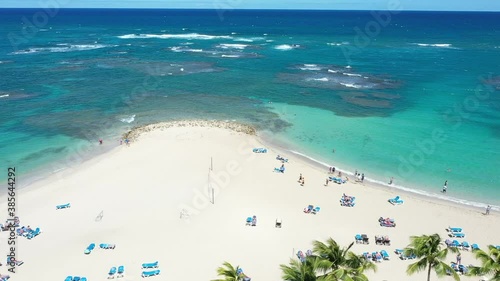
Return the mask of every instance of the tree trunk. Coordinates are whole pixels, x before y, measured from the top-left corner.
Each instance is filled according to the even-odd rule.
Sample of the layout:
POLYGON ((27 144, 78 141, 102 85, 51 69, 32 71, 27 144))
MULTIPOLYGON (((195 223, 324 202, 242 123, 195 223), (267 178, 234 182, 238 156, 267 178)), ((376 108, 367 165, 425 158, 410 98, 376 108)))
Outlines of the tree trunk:
POLYGON ((429 265, 428 272, 427 281, 430 281, 430 277, 432 265, 430 263, 429 265))

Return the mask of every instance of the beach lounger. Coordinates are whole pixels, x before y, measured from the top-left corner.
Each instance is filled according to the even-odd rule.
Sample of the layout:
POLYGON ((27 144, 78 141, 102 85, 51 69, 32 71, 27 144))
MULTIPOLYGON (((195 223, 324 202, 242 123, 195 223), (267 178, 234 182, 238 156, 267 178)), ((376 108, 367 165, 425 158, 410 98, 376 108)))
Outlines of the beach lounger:
POLYGON ((369 244, 369 237, 365 234, 363 234, 361 235, 363 240, 363 244, 369 244))
POLYGON ((99 244, 99 247, 102 249, 115 249, 116 245, 114 244, 110 244, 103 243, 99 244))
POLYGON ((79 280, 82 281, 87 281, 87 278, 85 277, 83 277, 79 280))
POLYGON ((374 252, 373 251, 372 256, 373 261, 377 262, 381 262, 383 258, 382 259, 382 255, 378 252, 374 252))
POLYGON ((72 281, 73 279, 73 277, 71 276, 67 276, 65 280, 66 281, 72 281))
POLYGON ((123 266, 119 266, 117 270, 117 277, 120 278, 124 276, 124 266, 122 265, 123 266))
POLYGON ((454 247, 457 248, 461 246, 461 243, 456 240, 453 240, 450 245, 450 247, 454 247))
POLYGON ((400 205, 404 203, 404 201, 399 198, 401 197, 397 196, 395 198, 389 199, 388 200, 391 204, 396 205, 400 205))
POLYGON ((381 250, 380 253, 382 256, 384 260, 388 260, 390 259, 389 255, 385 250, 381 250))
POLYGON ((57 205, 56 207, 56 211, 58 209, 64 209, 69 208, 71 207, 70 203, 66 203, 68 204, 57 205))
POLYGON ((267 153, 267 149, 265 148, 254 148, 253 151, 255 153, 267 153))
POLYGON ((370 260, 371 258, 371 254, 370 256, 369 252, 365 252, 364 251, 363 256, 366 260, 370 260))
POLYGON ((151 263, 143 263, 142 266, 143 269, 150 268, 158 268, 158 261, 151 263))
POLYGON ((114 278, 117 271, 117 268, 115 267, 111 267, 109 272, 108 275, 108 279, 110 279, 114 278))
POLYGON ((252 222, 252 217, 247 217, 246 221, 246 225, 249 226, 251 226, 252 222))
POLYGON ((467 266, 461 264, 461 265, 458 266, 458 268, 460 273, 465 275, 467 274, 469 270, 467 266))
POLYGON ((277 228, 281 228, 282 226, 282 220, 279 218, 277 218, 275 222, 275 227, 277 228))
POLYGON ((470 250, 470 246, 468 242, 464 241, 461 243, 462 249, 469 251, 467 250, 470 250))
POLYGON ((450 232, 449 235, 450 237, 459 238, 464 238, 465 236, 465 234, 460 232, 450 232))
POLYGON ((361 244, 363 243, 363 239, 361 235, 360 234, 356 234, 355 236, 355 240, 356 244, 361 244))
POLYGON ((158 275, 160 274, 160 270, 154 270, 152 271, 143 271, 141 275, 143 277, 149 277, 153 276, 158 275))
POLYGON ((320 211, 320 207, 318 206, 317 206, 312 210, 312 214, 316 214, 320 211))
POLYGON ((300 261, 304 263, 306 261, 306 257, 304 253, 300 250, 297 252, 297 256, 300 261))
POLYGON ((90 245, 85 249, 84 254, 90 254, 91 252, 95 247, 95 243, 90 243, 92 244, 88 244, 90 245))
POLYGON ((311 213, 314 208, 314 206, 312 205, 308 205, 308 207, 304 208, 304 213, 311 213))
POLYGON ((79 281, 82 279, 80 277, 76 276, 72 278, 74 279, 71 281, 79 281))
POLYGON ((462 228, 456 227, 448 227, 447 231, 450 232, 462 232, 462 228))
POLYGON ((26 235, 26 238, 31 240, 33 238, 39 235, 41 232, 40 228, 36 228, 35 230, 31 232, 26 235))
POLYGON ((478 245, 478 244, 475 243, 471 245, 471 247, 472 251, 479 250, 480 249, 478 245))

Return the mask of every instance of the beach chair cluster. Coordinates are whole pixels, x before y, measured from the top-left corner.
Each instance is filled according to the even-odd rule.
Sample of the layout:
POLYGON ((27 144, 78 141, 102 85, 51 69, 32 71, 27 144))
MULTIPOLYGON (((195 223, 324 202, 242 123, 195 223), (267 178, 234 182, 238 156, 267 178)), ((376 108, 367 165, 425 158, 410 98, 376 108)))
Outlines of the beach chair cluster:
POLYGON ((448 227, 447 229, 448 233, 449 231, 448 236, 455 238, 463 238, 465 237, 465 233, 461 232, 464 230, 462 228, 458 227, 448 227))
POLYGON ((4 275, 0 274, 0 281, 6 281, 11 277, 8 275, 4 275))
POLYGON ((305 208, 304 209, 304 213, 309 214, 316 214, 320 211, 320 207, 318 206, 309 205, 305 208))
POLYGON ((247 281, 251 281, 251 278, 244 273, 242 268, 238 267, 236 272, 238 277, 238 280, 247 281))
POLYGON ((396 225, 395 220, 391 218, 386 218, 380 217, 378 221, 379 221, 380 225, 380 226, 385 227, 395 227, 396 225))
POLYGON ((122 264, 121 266, 115 267, 114 266, 110 268, 110 270, 108 273, 108 279, 120 278, 124 277, 124 274, 125 268, 122 264))
POLYGON ((369 244, 369 237, 365 234, 356 234, 355 236, 355 240, 356 244, 369 244))
POLYGON ((389 255, 385 250, 381 250, 381 251, 369 253, 370 252, 364 252, 362 256, 364 258, 368 261, 381 262, 384 260, 390 260, 390 256, 389 255))
POLYGON ((274 168, 274 172, 283 173, 285 172, 285 168, 283 164, 280 168, 274 168))
POLYGON ((278 160, 282 162, 283 163, 288 163, 288 159, 283 157, 279 155, 277 155, 276 160, 278 160))
POLYGON ((35 230, 31 229, 28 225, 28 227, 23 226, 23 227, 17 229, 16 232, 18 236, 22 236, 25 237, 30 240, 39 235, 41 232, 40 228, 36 228, 35 230))
POLYGON ((85 277, 71 276, 67 276, 65 280, 66 281, 87 281, 87 278, 85 277))
POLYGON ((405 254, 403 249, 395 249, 395 254, 398 255, 401 260, 410 260, 415 259, 418 257, 414 254, 405 254))
POLYGON ((150 277, 155 276, 160 274, 160 269, 156 269, 159 267, 158 262, 159 261, 154 261, 156 262, 148 263, 143 263, 142 265, 142 269, 152 269, 154 270, 149 270, 143 271, 141 275, 143 278, 146 277, 150 277))
POLYGON ((299 250, 297 253, 297 258, 303 263, 305 263, 307 257, 312 255, 312 251, 310 249, 306 251, 306 253, 302 252, 304 251, 299 250))
POLYGON ((387 199, 389 200, 387 201, 393 205, 400 205, 404 203, 404 202, 401 198, 400 200, 400 196, 396 196, 395 198, 387 199))
POLYGON ((347 181, 339 177, 329 177, 329 179, 328 177, 329 181, 339 184, 343 184, 347 181))
POLYGON ((267 149, 265 148, 254 148, 253 151, 255 153, 267 153, 267 149))
MULTIPOLYGON (((460 264, 460 265, 454 262, 451 262, 450 266, 453 270, 459 274, 465 275, 469 272, 469 268, 467 266, 460 264)), ((447 272, 448 275, 451 275, 451 272, 447 272)))
POLYGON ((9 228, 13 227, 16 228, 20 226, 20 220, 18 216, 15 216, 14 219, 12 219, 6 220, 5 224, 0 224, 0 227, 1 231, 9 231, 9 228))
POLYGON ((460 242, 456 240, 445 239, 445 243, 447 246, 447 247, 460 249, 468 251, 472 249, 473 250, 478 250, 479 248, 480 247, 476 244, 473 244, 472 246, 466 241, 460 242))
POLYGON ((58 205, 56 206, 56 210, 70 208, 71 206, 71 204, 69 203, 65 204, 58 205))
POLYGON ((355 202, 356 197, 352 196, 349 196, 344 193, 340 200, 340 202, 341 206, 348 207, 354 207, 356 203, 355 202))
POLYGON ((257 218, 255 215, 251 217, 247 217, 246 222, 246 226, 256 226, 257 222, 257 218))
POLYGON ((376 235, 375 238, 375 243, 378 245, 390 246, 391 245, 391 241, 389 237, 390 236, 384 235, 376 235))

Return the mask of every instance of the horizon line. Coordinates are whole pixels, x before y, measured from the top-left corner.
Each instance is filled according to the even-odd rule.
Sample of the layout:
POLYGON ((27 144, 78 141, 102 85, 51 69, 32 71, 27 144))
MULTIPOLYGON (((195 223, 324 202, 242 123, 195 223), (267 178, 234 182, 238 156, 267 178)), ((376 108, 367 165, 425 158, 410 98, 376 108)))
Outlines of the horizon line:
MULTIPOLYGON (((376 11, 393 11, 388 9, 383 10, 377 9, 312 9, 290 8, 242 8, 238 9, 234 9, 228 10, 228 12, 233 11, 333 11, 357 12, 376 11)), ((195 8, 197 7, 189 8, 158 8, 136 7, 68 7, 60 8, 58 10, 69 10, 80 9, 91 10, 104 9, 113 10, 111 9, 120 10, 198 10, 213 11, 219 9, 213 8, 195 8)), ((398 12, 454 12, 475 13, 479 12, 488 13, 499 13, 500 10, 401 10, 398 12)), ((43 9, 43 7, 0 7, 0 9, 43 9)))

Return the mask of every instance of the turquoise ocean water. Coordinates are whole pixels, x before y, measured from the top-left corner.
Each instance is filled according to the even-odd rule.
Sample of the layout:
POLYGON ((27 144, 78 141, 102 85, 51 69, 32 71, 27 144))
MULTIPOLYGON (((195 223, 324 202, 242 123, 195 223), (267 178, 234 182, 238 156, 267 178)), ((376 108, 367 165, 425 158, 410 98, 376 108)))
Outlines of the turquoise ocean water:
MULTIPOLYGON (((119 134, 133 126, 159 121, 189 118, 226 119, 252 123, 276 141, 296 152, 352 172, 357 168, 371 180, 384 184, 392 177, 397 187, 437 196, 445 180, 449 183, 447 199, 480 206, 486 203, 500 205, 500 17, 498 13, 451 13, 389 12, 382 16, 377 12, 289 11, 262 11, 156 10, 60 10, 34 23, 34 15, 44 10, 11 10, 3 9, 0 23, 0 158, 3 168, 17 166, 21 184, 75 164, 118 144, 119 134), (104 147, 97 145, 98 138, 104 138, 104 147)), ((0 175, 0 181, 6 181, 6 172, 0 175)))

